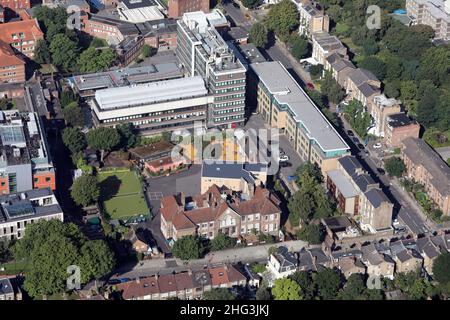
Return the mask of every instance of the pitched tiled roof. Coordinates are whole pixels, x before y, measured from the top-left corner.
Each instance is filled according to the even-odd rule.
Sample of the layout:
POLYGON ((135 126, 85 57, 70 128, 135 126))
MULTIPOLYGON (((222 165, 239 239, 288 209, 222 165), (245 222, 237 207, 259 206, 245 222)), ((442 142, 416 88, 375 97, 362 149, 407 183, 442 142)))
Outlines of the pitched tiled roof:
POLYGON ((22 41, 36 41, 43 38, 43 33, 40 28, 36 18, 35 19, 27 20, 8 22, 9 23, 0 24, 0 40, 9 44, 20 41, 17 39, 13 39, 13 34, 19 35, 19 33, 23 33, 22 41))
POLYGON ((12 48, 6 43, 2 41, 0 41, 0 67, 6 67, 11 66, 24 65, 25 63, 22 59, 15 55, 15 54, 12 48))

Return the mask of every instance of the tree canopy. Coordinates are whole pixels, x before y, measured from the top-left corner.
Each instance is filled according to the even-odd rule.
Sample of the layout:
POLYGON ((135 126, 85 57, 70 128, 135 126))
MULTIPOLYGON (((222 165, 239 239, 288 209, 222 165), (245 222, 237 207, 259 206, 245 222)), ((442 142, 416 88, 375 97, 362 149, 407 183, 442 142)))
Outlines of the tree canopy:
POLYGON ((90 47, 81 53, 78 59, 78 64, 80 72, 92 73, 106 70, 112 66, 116 59, 116 54, 112 49, 108 48, 99 50, 93 47, 90 47))
POLYGON ((292 1, 287 0, 283 0, 272 6, 267 16, 266 21, 267 29, 274 31, 277 36, 283 41, 286 42, 290 34, 298 25, 298 12, 296 6, 292 1))
POLYGON ((110 151, 120 143, 120 136, 116 128, 112 128, 104 127, 101 127, 91 130, 87 133, 87 140, 89 145, 94 148, 101 151, 101 161, 103 161, 105 151, 110 151))
POLYGON ((87 144, 86 138, 83 132, 78 128, 76 128, 68 127, 64 129, 62 136, 63 142, 65 146, 69 149, 72 154, 74 154, 83 150, 86 148, 87 144))
POLYGON ((211 249, 215 251, 223 250, 225 249, 234 247, 236 244, 236 239, 228 236, 222 233, 219 233, 211 242, 211 249))
POLYGON ((398 157, 391 157, 385 161, 385 168, 389 175, 397 177, 401 177, 406 169, 406 167, 402 159, 398 157))
POLYGON ((77 102, 72 102, 66 106, 63 110, 64 119, 65 119, 67 125, 73 126, 76 127, 83 127, 84 125, 84 115, 80 107, 77 102))
POLYGON ((184 236, 176 240, 173 246, 172 251, 173 255, 178 258, 184 260, 188 260, 197 259, 201 257, 203 253, 203 247, 201 241, 198 237, 190 236, 184 236))
POLYGON ((78 55, 78 51, 77 44, 67 36, 64 34, 58 33, 53 37, 49 47, 53 63, 58 67, 62 68, 64 70, 68 70, 74 66, 76 62, 78 55))
POLYGON ((268 31, 264 25, 264 24, 258 22, 254 24, 253 24, 249 32, 249 39, 251 43, 252 43, 256 46, 261 48, 265 48, 268 43, 268 31))
POLYGON ((365 138, 367 135, 368 129, 371 123, 371 119, 370 115, 364 108, 361 102, 355 99, 353 99, 344 107, 345 117, 355 131, 360 137, 365 138))
POLYGON ((302 300, 301 291, 300 287, 295 281, 288 278, 275 279, 274 285, 272 289, 272 294, 275 300, 302 300))
POLYGON ((298 59, 300 59, 304 58, 308 55, 309 51, 309 44, 307 40, 296 35, 292 41, 292 47, 291 52, 294 57, 298 59))
POLYGON ((115 256, 103 240, 88 241, 75 224, 62 222, 54 219, 49 221, 43 220, 28 226, 24 237, 17 242, 14 247, 14 257, 19 260, 24 259, 31 265, 25 279, 24 286, 30 296, 35 297, 67 292, 66 281, 68 277, 67 268, 72 265, 79 265, 81 274, 81 283, 85 283, 94 278, 98 279, 111 272, 115 265, 115 256))
POLYGON ((340 287, 341 281, 340 276, 336 270, 330 269, 324 269, 317 273, 315 280, 317 286, 318 294, 323 300, 332 300, 336 298, 340 287))
POLYGON ((71 196, 77 205, 86 206, 90 205, 97 202, 99 198, 100 194, 100 189, 98 181, 96 177, 88 174, 84 174, 75 180, 72 186, 71 192, 71 196))
POLYGON ((235 300, 235 296, 233 294, 229 289, 225 288, 214 288, 209 291, 206 291, 203 295, 203 299, 206 300, 227 300, 227 301, 231 300, 235 300))
POLYGON ((450 283, 450 253, 446 252, 438 256, 434 262, 432 267, 433 275, 436 280, 437 281, 442 284, 446 284, 450 283))

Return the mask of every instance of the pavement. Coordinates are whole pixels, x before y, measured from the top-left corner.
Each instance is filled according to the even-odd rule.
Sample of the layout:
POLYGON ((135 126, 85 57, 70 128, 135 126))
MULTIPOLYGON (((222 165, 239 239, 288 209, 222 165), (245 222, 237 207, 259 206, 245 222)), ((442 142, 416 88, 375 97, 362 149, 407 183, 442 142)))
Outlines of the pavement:
POLYGON ((437 148, 435 149, 440 155, 442 157, 444 161, 447 161, 447 159, 450 159, 450 147, 444 147, 440 148, 437 148))
POLYGON ((291 251, 299 251, 304 247, 309 245, 305 242, 297 239, 297 241, 293 241, 247 247, 211 252, 202 259, 193 260, 188 262, 182 261, 178 259, 159 259, 145 260, 137 264, 131 264, 120 268, 115 271, 116 275, 111 278, 134 278, 152 275, 156 273, 163 274, 168 274, 174 272, 180 272, 190 269, 194 270, 201 269, 206 266, 219 265, 225 263, 238 263, 263 262, 267 261, 268 253, 268 249, 273 246, 285 246, 291 251))

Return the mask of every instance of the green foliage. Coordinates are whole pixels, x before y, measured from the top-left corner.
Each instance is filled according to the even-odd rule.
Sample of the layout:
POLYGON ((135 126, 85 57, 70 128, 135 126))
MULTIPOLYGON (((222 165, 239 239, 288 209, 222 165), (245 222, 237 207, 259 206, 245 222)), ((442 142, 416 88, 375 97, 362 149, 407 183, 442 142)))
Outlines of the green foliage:
POLYGON ((265 48, 268 43, 268 31, 264 25, 264 24, 258 22, 254 24, 253 24, 249 32, 249 39, 251 43, 252 43, 256 46, 261 48, 265 48))
POLYGON ((13 105, 9 99, 5 97, 4 98, 0 98, 0 110, 8 110, 12 108, 13 106, 13 105))
POLYGON ((301 240, 306 241, 311 244, 318 244, 322 243, 324 237, 324 233, 323 226, 319 224, 310 223, 303 226, 301 230, 297 233, 297 237, 301 240))
POLYGON ((62 136, 63 142, 65 146, 69 149, 72 154, 74 154, 81 151, 85 149, 87 145, 86 138, 83 132, 78 128, 76 128, 68 127, 64 129, 62 136))
POLYGON ((291 52, 294 57, 298 59, 300 59, 304 58, 308 55, 309 51, 309 44, 307 40, 296 35, 292 41, 292 47, 291 52))
POLYGON ((259 263, 254 263, 256 264, 252 265, 251 270, 256 273, 259 274, 261 274, 265 272, 266 271, 266 267, 265 264, 259 263))
POLYGON ((287 41, 290 33, 292 31, 298 26, 298 12, 295 4, 288 0, 283 0, 273 6, 272 6, 266 18, 266 24, 268 29, 274 31, 277 36, 283 41, 287 41))
POLYGON ((71 90, 70 89, 66 89, 61 92, 60 102, 63 109, 64 108, 70 104, 74 102, 78 103, 78 98, 75 93, 71 90))
POLYGON ((259 0, 242 0, 242 4, 247 8, 252 9, 256 7, 259 3, 259 0))
POLYGON ((323 111, 327 106, 327 98, 320 92, 316 90, 307 89, 306 91, 308 95, 315 104, 323 111))
POLYGON ((138 144, 138 138, 136 134, 134 133, 133 129, 134 129, 132 124, 130 123, 123 123, 125 124, 118 125, 116 128, 120 136, 120 148, 124 150, 127 150, 134 147, 138 144))
POLYGON ((144 44, 141 50, 142 56, 144 56, 146 58, 150 57, 156 54, 157 49, 150 46, 146 44, 144 44))
POLYGON ((397 157, 391 157, 385 161, 385 168, 389 175, 397 177, 401 177, 406 169, 406 167, 402 159, 397 157))
POLYGON ((67 36, 65 34, 57 33, 52 39, 50 44, 49 49, 51 53, 53 64, 62 69, 66 71, 75 66, 78 55, 78 51, 77 44, 67 36))
POLYGON ((406 273, 397 273, 397 274, 394 280, 394 285, 398 288, 404 293, 409 296, 409 298, 416 300, 422 300, 428 297, 431 290, 431 284, 423 278, 421 277, 419 269, 418 271, 413 271, 406 273))
POLYGON ((321 89, 322 93, 326 96, 329 101, 335 104, 338 104, 343 99, 345 94, 344 91, 332 76, 330 72, 327 72, 323 80, 321 85, 321 89))
POLYGON ((316 64, 318 65, 312 65, 310 68, 310 73, 312 77, 312 78, 316 79, 320 77, 322 75, 324 68, 325 67, 321 64, 316 64))
POLYGON ((47 41, 44 39, 39 39, 36 44, 34 51, 34 59, 37 63, 42 64, 47 64, 51 62, 51 56, 48 45, 47 41))
POLYGON ((259 287, 255 295, 257 300, 267 301, 272 299, 272 296, 270 290, 266 287, 262 286, 260 287, 259 287))
POLYGON ((337 271, 330 269, 325 269, 319 272, 318 272, 315 278, 315 284, 316 282, 319 297, 324 300, 331 300, 335 299, 339 290, 341 282, 340 277, 337 271))
POLYGON ((217 251, 235 247, 236 243, 236 239, 221 233, 219 233, 211 242, 211 248, 213 251, 217 251))
POLYGON ((10 243, 6 242, 8 241, 0 240, 0 264, 2 264, 12 259, 12 253, 10 249, 10 243))
POLYGON ((316 286, 312 277, 310 273, 306 271, 296 271, 295 273, 291 274, 288 278, 293 280, 294 281, 300 286, 301 290, 301 294, 304 298, 306 300, 311 300, 315 297, 316 293, 316 286))
POLYGON ((100 189, 97 178, 91 175, 84 174, 75 180, 72 186, 71 191, 71 196, 77 205, 86 206, 97 202, 99 198, 100 194, 100 189))
POLYGON ((203 295, 203 299, 206 300, 225 300, 229 301, 231 300, 235 300, 235 296, 231 293, 229 289, 225 288, 214 288, 209 291, 206 291, 203 295))
POLYGON ((441 284, 446 284, 450 283, 450 253, 445 252, 438 256, 434 262, 432 267, 433 273, 434 278, 441 284))
POLYGON ((270 244, 275 243, 275 240, 273 236, 269 234, 261 233, 258 236, 258 240, 261 242, 266 242, 264 243, 270 244))
POLYGON ((89 47, 97 48, 106 47, 108 46, 107 42, 103 39, 94 37, 91 41, 89 45, 89 47))
POLYGON ((371 121, 370 114, 366 112, 363 105, 357 100, 354 99, 347 104, 344 109, 345 117, 352 127, 361 138, 365 138, 367 135, 367 131, 370 125, 371 121))
POLYGON ((63 113, 66 124, 75 127, 83 127, 84 125, 84 115, 80 107, 77 102, 72 102, 63 109, 63 113))
POLYGON ((120 136, 118 132, 115 128, 100 127, 95 129, 91 130, 87 133, 87 140, 89 145, 94 148, 101 151, 101 161, 103 161, 104 155, 104 151, 110 151, 117 146, 120 142, 120 136))
POLYGON ((178 258, 184 260, 199 259, 202 255, 204 250, 201 242, 198 237, 190 236, 183 236, 174 243, 172 250, 173 255, 178 258))
POLYGON ((275 300, 302 300, 302 297, 300 293, 301 291, 300 287, 295 281, 288 278, 283 278, 275 280, 274 285, 272 289, 272 296, 273 294, 275 300))
POLYGON ((384 92, 387 97, 392 98, 397 98, 400 96, 400 92, 401 84, 398 80, 388 80, 390 81, 386 81, 384 85, 384 92))
POLYGON ((100 50, 93 47, 89 47, 89 48, 82 52, 78 58, 78 62, 79 70, 86 73, 92 73, 106 70, 112 66, 116 59, 116 54, 112 49, 108 48, 100 50))
POLYGON ((82 264, 81 270, 81 280, 83 284, 94 278, 99 278, 111 272, 114 266, 115 262, 113 254, 104 242, 101 239, 90 243, 74 223, 64 223, 58 220, 53 219, 48 221, 42 220, 27 227, 27 231, 24 237, 17 242, 14 247, 14 255, 17 260, 26 260, 31 264, 25 280, 24 287, 30 296, 35 297, 46 295, 58 294, 66 291, 67 267, 71 265, 77 265, 82 264))
POLYGON ((368 70, 374 74, 378 79, 383 80, 386 76, 386 65, 383 61, 378 58, 373 56, 369 56, 362 60, 358 67, 368 70))

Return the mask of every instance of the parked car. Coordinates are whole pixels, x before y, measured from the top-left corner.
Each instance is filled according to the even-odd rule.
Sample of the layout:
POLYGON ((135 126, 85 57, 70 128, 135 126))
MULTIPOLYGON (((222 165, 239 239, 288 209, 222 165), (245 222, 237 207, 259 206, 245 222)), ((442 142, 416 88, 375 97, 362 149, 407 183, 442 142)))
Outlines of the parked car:
POLYGON ((357 146, 360 150, 363 150, 364 149, 364 145, 360 143, 358 143, 357 146))
POLYGON ((234 2, 232 4, 235 8, 240 9, 240 5, 234 2))
POLYGON ((382 143, 377 143, 373 145, 374 150, 375 149, 378 149, 382 147, 381 144, 382 143))
POLYGON ((349 136, 353 137, 354 135, 354 134, 352 130, 347 130, 347 132, 348 136, 349 136))
POLYGON ((281 148, 279 150, 279 154, 281 155, 285 155, 286 154, 284 150, 281 148))
POLYGON ((310 82, 308 82, 306 86, 308 87, 306 88, 313 90, 315 88, 313 84, 310 82))
POLYGON ((385 170, 381 168, 377 168, 377 172, 381 175, 384 175, 385 174, 385 170))
POLYGON ((290 162, 286 161, 282 162, 280 162, 279 165, 281 167, 291 167, 292 165, 290 162))
POLYGON ((280 163, 282 162, 286 162, 289 161, 289 156, 285 155, 283 155, 278 158, 280 159, 278 159, 280 163))

